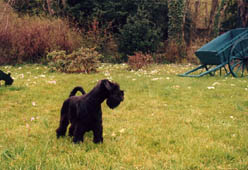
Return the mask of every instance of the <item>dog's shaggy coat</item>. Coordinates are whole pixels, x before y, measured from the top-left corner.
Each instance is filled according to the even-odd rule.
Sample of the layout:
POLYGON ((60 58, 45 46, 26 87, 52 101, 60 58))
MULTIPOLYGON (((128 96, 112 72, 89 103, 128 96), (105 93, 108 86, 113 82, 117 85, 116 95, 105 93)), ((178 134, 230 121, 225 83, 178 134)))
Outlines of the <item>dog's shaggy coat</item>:
POLYGON ((11 73, 9 73, 7 74, 0 70, 0 81, 3 80, 5 81, 5 85, 12 85, 13 81, 14 81, 11 77, 11 73))
POLYGON ((69 130, 69 136, 73 136, 73 142, 76 143, 83 141, 84 133, 91 130, 93 131, 94 138, 93 141, 95 143, 103 142, 103 138, 102 133, 103 133, 102 120, 102 115, 101 104, 106 98, 107 102, 106 101, 107 105, 112 109, 118 106, 124 99, 124 91, 120 90, 120 88, 118 84, 105 79, 106 80, 100 80, 97 84, 89 93, 85 94, 85 93, 82 87, 75 87, 70 94, 69 98, 65 100, 61 109, 61 113, 60 124, 56 131, 57 137, 64 136, 67 130, 67 126, 71 123, 69 130), (80 96, 75 96, 77 91, 79 91, 84 95, 80 96))

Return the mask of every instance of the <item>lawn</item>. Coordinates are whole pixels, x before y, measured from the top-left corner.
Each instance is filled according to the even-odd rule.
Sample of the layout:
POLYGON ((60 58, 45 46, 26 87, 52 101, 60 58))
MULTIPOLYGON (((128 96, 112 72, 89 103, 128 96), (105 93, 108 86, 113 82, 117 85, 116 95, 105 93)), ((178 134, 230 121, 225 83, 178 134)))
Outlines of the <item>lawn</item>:
POLYGON ((180 77, 176 75, 189 70, 196 66, 188 65, 154 65, 146 69, 137 71, 130 71, 125 64, 113 65, 103 63, 96 74, 70 74, 51 72, 46 66, 38 65, 1 66, 0 70, 11 73, 15 80, 12 86, 6 87, 2 85, 0 89, 0 169, 6 170, 10 169, 27 170, 32 169, 47 170, 117 169, 142 169, 146 170, 159 169, 240 169, 248 169, 248 79, 219 76, 206 76, 199 78, 190 78, 180 77), (88 92, 96 85, 97 81, 106 78, 118 82, 125 93, 125 100, 120 106, 113 110, 109 109, 103 102, 104 144, 94 144, 92 131, 86 134, 84 143, 73 144, 70 137, 57 139, 55 131, 59 123, 60 108, 74 86, 81 85, 88 92))

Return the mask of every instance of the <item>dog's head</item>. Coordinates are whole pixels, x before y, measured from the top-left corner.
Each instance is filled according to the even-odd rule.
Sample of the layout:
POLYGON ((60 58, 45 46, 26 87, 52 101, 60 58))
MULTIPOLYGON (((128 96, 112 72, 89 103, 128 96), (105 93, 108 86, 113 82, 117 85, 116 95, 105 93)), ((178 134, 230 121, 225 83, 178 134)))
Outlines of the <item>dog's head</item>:
POLYGON ((5 77, 4 75, 5 85, 12 85, 13 81, 14 81, 11 77, 11 73, 8 73, 5 77))
POLYGON ((101 81, 106 89, 107 89, 108 93, 107 101, 106 102, 108 106, 112 109, 113 109, 119 105, 124 99, 124 91, 122 90, 120 90, 119 84, 111 82, 108 80, 106 79, 101 81))

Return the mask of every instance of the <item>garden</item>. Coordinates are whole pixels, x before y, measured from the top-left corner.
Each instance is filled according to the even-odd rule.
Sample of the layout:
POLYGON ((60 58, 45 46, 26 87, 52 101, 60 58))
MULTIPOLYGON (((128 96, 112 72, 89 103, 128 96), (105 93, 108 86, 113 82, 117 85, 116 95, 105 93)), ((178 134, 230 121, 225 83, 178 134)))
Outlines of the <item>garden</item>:
MULTIPOLYGON (((248 169, 248 111, 248 79, 243 74, 244 69, 239 62, 234 63, 233 67, 238 69, 242 76, 237 78, 231 74, 226 74, 223 67, 221 76, 217 70, 201 77, 184 77, 178 76, 197 67, 202 64, 196 56, 195 51, 213 39, 232 29, 243 27, 247 27, 245 0, 184 0, 141 0, 119 1, 111 0, 104 2, 96 0, 77 1, 73 0, 35 0, 31 1, 21 0, 0 0, 0 59, 0 169, 8 170, 34 170, 121 169, 176 169, 235 169, 244 170, 248 169), (64 137, 57 138, 55 130, 59 127, 61 107, 74 87, 81 85, 87 94, 102 79, 107 79, 120 85, 120 89, 124 91, 124 101, 114 109, 109 108, 107 102, 102 102, 103 143, 95 144, 93 141, 94 135, 91 130, 84 135, 84 141, 76 144, 68 134, 64 137), (3 72, 14 80, 7 83, 2 80, 3 72)), ((239 54, 231 45, 227 50, 239 54)), ((228 71, 228 62, 223 64, 228 71)), ((246 38, 238 42, 248 42, 246 38)), ((241 64, 247 67, 246 60, 241 64)), ((237 57, 231 55, 236 62, 237 57)), ((235 43, 237 49, 241 48, 235 43)), ((78 92, 77 96, 83 95, 78 92)))
POLYGON ((134 70, 129 70, 127 64, 101 64, 98 68, 98 72, 91 74, 74 74, 51 72, 47 66, 35 64, 26 64, 14 66, 1 66, 0 69, 6 72, 11 72, 15 82, 10 86, 1 86, 0 91, 0 160, 1 169, 247 169, 247 132, 248 120, 247 113, 248 103, 247 96, 248 88, 246 79, 221 76, 205 76, 201 78, 187 78, 176 76, 195 67, 195 65, 177 65, 173 64, 159 65, 153 65, 146 69, 134 70), (63 102, 68 96, 74 86, 82 86, 87 93, 96 85, 97 81, 106 78, 119 83, 121 88, 125 91, 125 99, 116 109, 112 110, 103 102, 103 144, 93 144, 93 132, 86 133, 84 143, 74 144, 71 137, 67 137, 57 139, 55 131, 59 124, 60 110, 63 102))

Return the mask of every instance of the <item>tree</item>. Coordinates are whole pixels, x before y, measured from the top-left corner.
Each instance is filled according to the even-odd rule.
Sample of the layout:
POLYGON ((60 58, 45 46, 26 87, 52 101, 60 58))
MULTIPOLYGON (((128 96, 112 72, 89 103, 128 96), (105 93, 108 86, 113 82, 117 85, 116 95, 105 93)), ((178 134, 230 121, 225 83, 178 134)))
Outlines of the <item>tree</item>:
POLYGON ((241 20, 241 23, 242 27, 246 27, 248 22, 248 1, 246 0, 238 0, 238 8, 239 16, 241 20))
POLYGON ((124 25, 122 29, 120 29, 120 34, 118 40, 119 44, 119 50, 123 55, 124 53, 124 60, 127 61, 127 55, 133 55, 135 51, 136 52, 141 52, 145 53, 154 52, 157 50, 160 40, 160 29, 156 27, 156 25, 150 20, 150 16, 148 12, 143 8, 145 7, 139 7, 137 14, 133 16, 129 16, 127 20, 127 24, 124 25))
POLYGON ((211 10, 209 18, 208 33, 210 35, 213 29, 214 19, 214 18, 216 14, 216 12, 218 8, 219 1, 217 0, 212 0, 211 6, 211 10))
POLYGON ((179 43, 183 42, 182 41, 183 33, 183 26, 184 10, 185 4, 184 6, 185 1, 183 0, 169 0, 168 3, 168 10, 169 8, 168 15, 169 19, 168 28, 168 36, 169 40, 174 40, 179 43))

